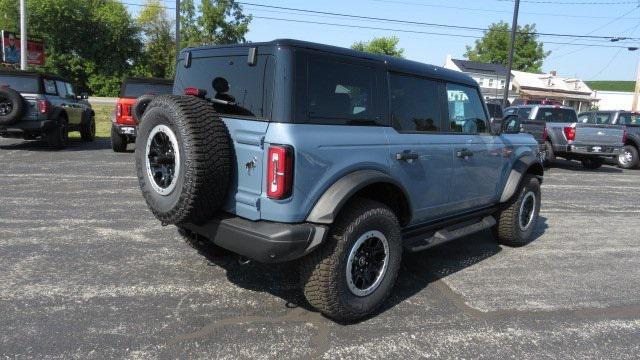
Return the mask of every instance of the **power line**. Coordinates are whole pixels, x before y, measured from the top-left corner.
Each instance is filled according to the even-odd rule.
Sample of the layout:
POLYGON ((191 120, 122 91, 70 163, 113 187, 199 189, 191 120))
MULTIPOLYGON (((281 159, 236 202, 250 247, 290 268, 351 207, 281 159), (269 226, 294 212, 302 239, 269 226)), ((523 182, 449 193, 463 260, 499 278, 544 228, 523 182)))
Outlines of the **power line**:
MULTIPOLYGON (((460 34, 441 33, 420 31, 416 30, 400 29, 376 27, 360 25, 331 23, 327 22, 320 22, 304 20, 279 18, 270 17, 254 16, 254 19, 260 19, 289 22, 322 25, 352 28, 368 29, 373 30, 382 30, 387 31, 409 33, 456 37, 480 39, 480 36, 460 34)), ((544 41, 544 43, 561 45, 580 46, 595 47, 608 48, 627 49, 627 46, 606 45, 590 43, 573 43, 551 42, 544 41)))
MULTIPOLYGON (((597 2, 593 1, 583 2, 572 1, 568 2, 563 2, 547 0, 523 0, 521 1, 526 3, 543 4, 566 5, 619 5, 636 4, 637 6, 637 1, 624 1, 602 2, 597 2)), ((495 0, 501 2, 512 2, 515 0, 495 0)))
MULTIPOLYGON (((325 15, 336 16, 355 19, 381 21, 406 24, 411 25, 428 26, 455 29, 464 30, 489 31, 490 29, 486 28, 466 26, 445 24, 423 22, 394 19, 356 15, 331 12, 285 7, 252 3, 244 2, 237 2, 243 5, 260 7, 283 10, 325 15)), ((586 35, 572 34, 550 33, 537 32, 533 33, 525 32, 520 31, 519 34, 559 37, 566 37, 588 39, 604 39, 609 40, 618 37, 614 36, 606 36, 586 35)), ((631 40, 640 40, 636 38, 631 40)))

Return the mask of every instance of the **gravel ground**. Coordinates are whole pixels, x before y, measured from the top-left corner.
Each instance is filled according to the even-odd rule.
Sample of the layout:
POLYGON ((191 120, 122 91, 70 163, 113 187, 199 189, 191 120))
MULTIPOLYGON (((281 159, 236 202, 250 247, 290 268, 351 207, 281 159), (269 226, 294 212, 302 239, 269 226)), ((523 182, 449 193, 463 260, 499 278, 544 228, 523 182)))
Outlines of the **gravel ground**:
POLYGON ((543 189, 543 208, 535 242, 518 249, 498 246, 487 231, 422 253, 407 254, 395 293, 376 316, 355 324, 336 324, 307 308, 297 288, 297 272, 291 265, 240 265, 233 256, 218 256, 204 248, 197 252, 181 241, 173 227, 161 227, 148 210, 138 190, 132 154, 114 154, 105 139, 89 145, 76 141, 65 151, 51 152, 40 143, 0 139, 0 356, 26 358, 310 358, 506 358, 529 359, 640 358, 640 235, 640 171, 624 171, 607 166, 597 171, 583 171, 577 163, 563 163, 547 172, 543 189))

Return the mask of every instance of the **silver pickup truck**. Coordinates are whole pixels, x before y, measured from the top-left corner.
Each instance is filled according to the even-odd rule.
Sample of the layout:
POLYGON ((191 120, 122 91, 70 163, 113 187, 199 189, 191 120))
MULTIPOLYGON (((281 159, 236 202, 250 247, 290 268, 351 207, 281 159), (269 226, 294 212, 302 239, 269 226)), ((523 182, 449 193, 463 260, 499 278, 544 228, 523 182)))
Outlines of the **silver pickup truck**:
MULTIPOLYGON (((541 123, 545 124, 543 136, 545 147, 545 161, 547 165, 552 165, 558 156, 570 160, 579 160, 585 168, 596 169, 602 166, 606 157, 618 157, 623 153, 625 132, 622 126, 607 124, 598 124, 578 121, 576 113, 573 108, 553 105, 527 105, 523 106, 516 106, 505 110, 505 117, 514 111, 523 122, 523 132, 528 132, 526 124, 541 123)), ((540 138, 539 134, 531 132, 536 139, 540 138)))
POLYGON ((584 112, 578 115, 578 122, 581 123, 615 125, 623 126, 626 133, 623 152, 618 157, 618 165, 622 168, 631 169, 640 167, 640 159, 639 155, 640 147, 640 113, 627 111, 614 111, 602 111, 584 112))

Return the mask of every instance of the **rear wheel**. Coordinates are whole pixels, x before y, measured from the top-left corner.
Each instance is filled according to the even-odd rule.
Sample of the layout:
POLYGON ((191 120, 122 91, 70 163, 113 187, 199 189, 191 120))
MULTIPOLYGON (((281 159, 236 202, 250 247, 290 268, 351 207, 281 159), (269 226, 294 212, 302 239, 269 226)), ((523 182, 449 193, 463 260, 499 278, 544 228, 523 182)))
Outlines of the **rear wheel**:
POLYGON ((585 158, 581 160, 582 166, 587 169, 591 169, 593 170, 598 169, 603 165, 604 161, 603 159, 597 158, 585 158))
POLYGON ((350 321, 369 315, 381 305, 393 289, 399 270, 402 254, 400 225, 394 213, 384 204, 368 199, 356 199, 340 216, 341 220, 334 225, 331 235, 321 247, 302 260, 301 272, 304 295, 309 303, 324 314, 334 319, 350 321))
POLYGON ((534 176, 528 173, 523 180, 516 197, 511 201, 507 207, 500 211, 497 215, 497 223, 492 230, 499 243, 510 246, 521 246, 525 245, 530 241, 538 220, 541 200, 540 181, 534 176))
POLYGON ((630 169, 637 168, 640 163, 640 160, 637 148, 631 145, 625 145, 623 152, 618 158, 618 165, 622 168, 626 169, 630 169))
POLYGON ((127 148, 128 140, 127 142, 127 137, 118 133, 116 127, 112 125, 111 132, 111 146, 113 151, 116 152, 126 152, 127 148))
POLYGON ((547 167, 551 167, 556 160, 556 158, 552 143, 548 141, 545 141, 545 150, 544 165, 547 167))
POLYGON ((66 118, 62 117, 57 122, 55 128, 48 132, 46 135, 47 142, 49 146, 55 149, 62 149, 66 147, 68 142, 68 122, 66 118))

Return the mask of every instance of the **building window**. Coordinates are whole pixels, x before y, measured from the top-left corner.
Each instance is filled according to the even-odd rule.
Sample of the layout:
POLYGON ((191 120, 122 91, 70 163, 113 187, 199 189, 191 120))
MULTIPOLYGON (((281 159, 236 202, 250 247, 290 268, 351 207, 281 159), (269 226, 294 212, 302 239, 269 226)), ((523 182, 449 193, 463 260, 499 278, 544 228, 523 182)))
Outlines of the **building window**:
POLYGON ((500 80, 500 88, 503 89, 505 88, 506 80, 502 79, 504 80, 500 80))
POLYGON ((490 78, 488 81, 488 87, 492 88, 494 83, 493 79, 490 78))

